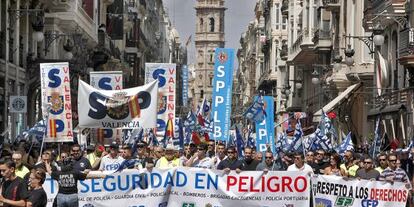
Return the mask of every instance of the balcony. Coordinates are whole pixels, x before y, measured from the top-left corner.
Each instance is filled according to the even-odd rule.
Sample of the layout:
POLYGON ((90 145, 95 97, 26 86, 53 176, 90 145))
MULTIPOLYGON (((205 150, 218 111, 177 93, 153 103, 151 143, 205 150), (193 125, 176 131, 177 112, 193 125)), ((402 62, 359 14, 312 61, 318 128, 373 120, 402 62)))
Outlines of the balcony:
MULTIPOLYGON (((48 8, 49 8, 49 12, 45 13, 45 26, 55 27, 58 26, 60 30, 64 33, 69 34, 73 33, 76 29, 80 29, 87 34, 88 39, 90 43, 97 43, 97 23, 92 19, 94 14, 88 14, 86 10, 82 6, 82 2, 77 0, 72 1, 44 1, 48 8)), ((95 7, 92 3, 91 7, 95 7)))
POLYGON ((322 3, 323 3, 323 7, 328 11, 339 11, 340 7, 340 0, 323 0, 322 3))
POLYGON ((314 42, 315 46, 315 50, 322 51, 330 51, 332 46, 332 40, 331 42, 332 37, 331 36, 331 32, 328 30, 316 29, 316 30, 313 35, 312 41, 314 42))
POLYGON ((311 40, 309 33, 310 33, 308 28, 304 28, 302 32, 298 34, 298 37, 291 47, 290 46, 289 53, 288 62, 294 63, 297 64, 305 64, 310 63, 316 58, 316 54, 314 51, 314 44, 311 40))
POLYGON ((370 116, 375 115, 386 113, 390 113, 401 110, 401 109, 410 108, 411 105, 413 101, 414 95, 414 88, 410 87, 412 88, 407 88, 400 90, 393 91, 386 93, 381 96, 375 98, 375 102, 374 107, 369 113, 368 115, 370 116))
MULTIPOLYGON (((406 18, 406 0, 372 0, 367 6, 364 12, 364 21, 371 22, 375 21, 376 22, 381 22, 382 27, 386 27, 389 25, 395 24, 396 22, 402 26, 406 23, 407 19, 406 18)), ((367 29, 365 26, 364 24, 365 29, 367 29)))
POLYGON ((289 13, 289 1, 287 0, 283 0, 282 5, 280 9, 281 9, 281 12, 282 16, 287 18, 289 13))

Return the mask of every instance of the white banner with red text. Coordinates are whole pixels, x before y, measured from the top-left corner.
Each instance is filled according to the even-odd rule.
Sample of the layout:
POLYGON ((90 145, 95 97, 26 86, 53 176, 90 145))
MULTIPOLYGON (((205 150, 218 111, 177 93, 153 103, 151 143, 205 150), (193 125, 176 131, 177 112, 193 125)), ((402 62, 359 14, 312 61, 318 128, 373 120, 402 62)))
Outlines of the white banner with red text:
POLYGON ((405 207, 409 193, 404 183, 398 182, 391 183, 379 181, 360 180, 356 179, 348 180, 344 180, 343 177, 319 175, 311 178, 312 184, 312 191, 314 198, 315 206, 327 207, 330 206, 359 207, 405 207))
POLYGON ((41 84, 42 110, 44 112, 44 117, 47 121, 46 125, 47 129, 44 138, 44 142, 72 142, 73 140, 72 112, 70 83, 69 66, 68 62, 64 62, 60 63, 41 63, 40 66, 41 84))
POLYGON ((84 128, 117 128, 130 129, 142 127, 145 128, 154 128, 156 125, 156 115, 158 82, 154 81, 143 86, 119 90, 102 90, 96 89, 79 79, 78 96, 79 127, 84 128))
MULTIPOLYGON (((280 171, 278 172, 272 171, 265 174, 259 171, 244 171, 238 174, 234 172, 227 174, 223 171, 209 170, 198 168, 186 168, 182 167, 168 170, 154 169, 150 172, 145 169, 140 171, 136 170, 126 170, 120 173, 111 174, 102 179, 90 179, 78 182, 79 198, 80 203, 79 206, 137 206, 141 207, 180 206, 236 206, 241 207, 264 206, 309 206, 310 202, 310 179, 305 173, 280 171)), ((58 189, 57 183, 52 181, 50 177, 45 180, 44 188, 48 196, 48 206, 51 206, 58 189)))

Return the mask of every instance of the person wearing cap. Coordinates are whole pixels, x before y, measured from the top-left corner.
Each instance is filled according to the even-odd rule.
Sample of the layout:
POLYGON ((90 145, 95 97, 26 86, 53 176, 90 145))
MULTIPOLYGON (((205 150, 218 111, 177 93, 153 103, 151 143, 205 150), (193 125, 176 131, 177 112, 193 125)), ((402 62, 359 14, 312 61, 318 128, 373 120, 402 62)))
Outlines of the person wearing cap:
POLYGON ((100 144, 99 144, 95 146, 94 151, 92 146, 88 146, 88 152, 90 149, 89 147, 92 147, 92 152, 87 154, 87 158, 92 166, 95 166, 95 163, 100 160, 98 159, 101 158, 102 155, 105 150, 104 146, 100 144))
POLYGON ((117 171, 124 160, 125 159, 121 156, 119 156, 118 151, 119 147, 116 143, 112 143, 109 148, 110 151, 108 155, 104 156, 101 160, 99 168, 100 171, 117 171))
POLYGON ((209 157, 207 157, 207 145, 203 143, 201 143, 197 148, 197 153, 196 153, 184 164, 188 167, 204 168, 208 169, 212 169, 214 164, 211 158, 209 157))
POLYGON ((168 144, 165 150, 165 155, 160 158, 156 163, 155 167, 158 168, 170 169, 171 168, 182 166, 182 164, 181 160, 177 157, 175 155, 175 149, 173 145, 172 144, 168 144))
POLYGON ((91 169, 92 167, 89 161, 86 157, 82 156, 83 154, 81 151, 80 145, 79 144, 75 144, 71 146, 71 152, 70 150, 71 156, 72 159, 73 157, 73 167, 74 169, 79 171, 83 171, 87 169, 91 169))

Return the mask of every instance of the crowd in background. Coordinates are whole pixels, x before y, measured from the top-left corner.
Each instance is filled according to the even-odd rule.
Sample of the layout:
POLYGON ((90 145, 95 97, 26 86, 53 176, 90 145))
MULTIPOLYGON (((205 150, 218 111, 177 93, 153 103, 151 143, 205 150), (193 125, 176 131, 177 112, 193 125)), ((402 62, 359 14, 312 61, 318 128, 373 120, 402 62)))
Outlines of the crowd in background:
POLYGON ((78 206, 77 181, 97 177, 101 177, 106 175, 91 175, 89 171, 108 171, 115 172, 130 169, 174 168, 179 166, 223 170, 227 172, 234 171, 238 173, 242 171, 302 171, 315 175, 332 175, 341 176, 345 179, 364 179, 391 182, 405 182, 407 188, 411 189, 409 206, 412 205, 412 186, 414 182, 413 174, 414 166, 414 147, 408 151, 389 151, 381 153, 374 157, 370 157, 365 150, 346 151, 342 156, 335 152, 328 152, 320 150, 306 152, 284 153, 275 154, 270 151, 262 152, 256 152, 255 148, 246 147, 239 153, 235 147, 212 141, 198 145, 186 143, 181 151, 174 146, 170 144, 165 147, 157 146, 150 146, 144 142, 139 142, 136 146, 112 144, 106 147, 102 145, 89 146, 84 150, 77 144, 49 144, 43 151, 24 142, 20 143, 16 146, 5 146, 1 154, 0 167, 2 183, 1 187, 0 206, 46 206, 47 195, 42 188, 47 173, 59 184, 58 194, 54 200, 54 205, 60 207, 78 206))

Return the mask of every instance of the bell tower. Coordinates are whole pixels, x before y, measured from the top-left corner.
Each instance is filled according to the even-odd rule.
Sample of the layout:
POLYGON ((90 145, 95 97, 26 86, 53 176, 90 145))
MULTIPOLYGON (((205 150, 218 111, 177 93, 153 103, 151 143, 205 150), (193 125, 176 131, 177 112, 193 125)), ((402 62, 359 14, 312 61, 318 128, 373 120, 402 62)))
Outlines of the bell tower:
POLYGON ((214 73, 214 56, 215 48, 223 48, 225 44, 224 27, 224 19, 225 13, 224 0, 198 0, 195 7, 196 11, 196 23, 195 46, 196 50, 195 73, 196 76, 194 82, 194 105, 196 106, 205 98, 211 102, 213 88, 212 84, 214 73))

